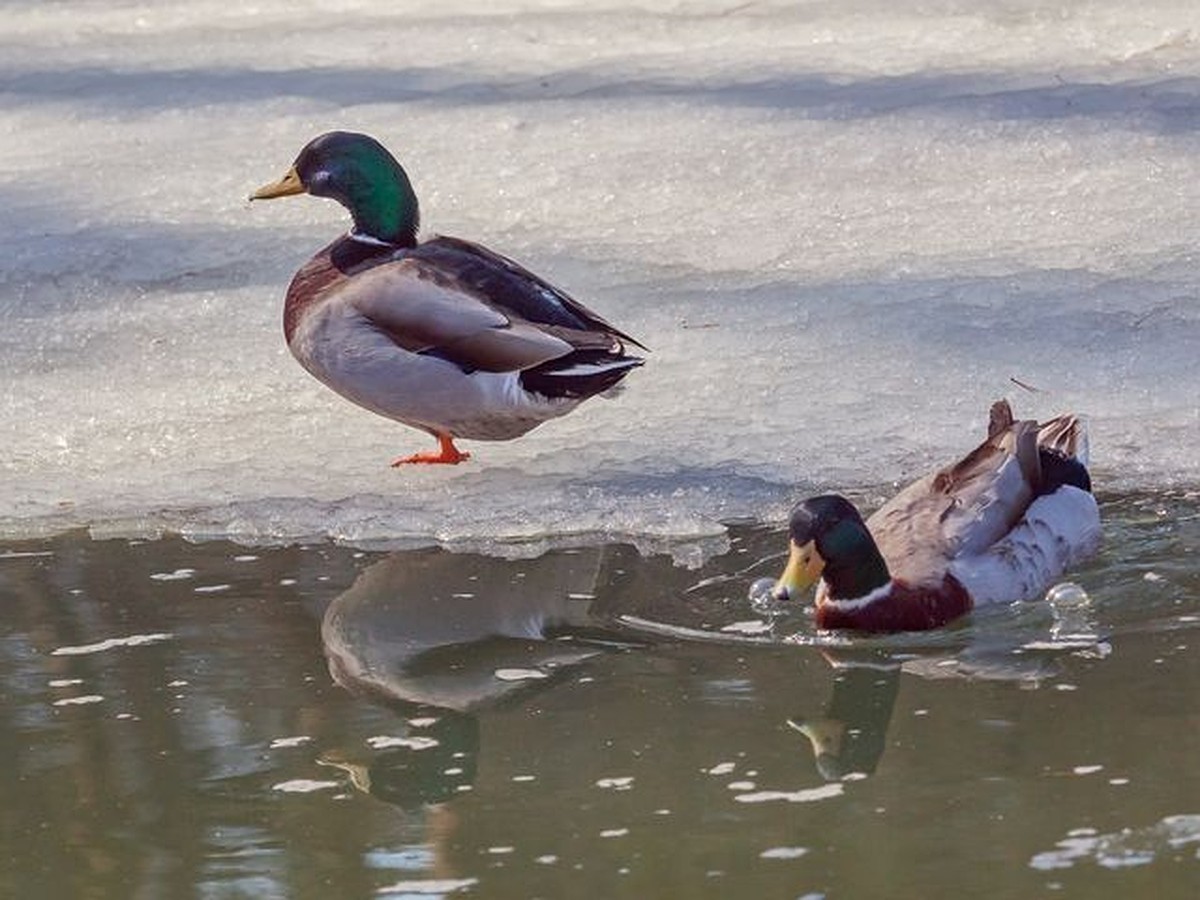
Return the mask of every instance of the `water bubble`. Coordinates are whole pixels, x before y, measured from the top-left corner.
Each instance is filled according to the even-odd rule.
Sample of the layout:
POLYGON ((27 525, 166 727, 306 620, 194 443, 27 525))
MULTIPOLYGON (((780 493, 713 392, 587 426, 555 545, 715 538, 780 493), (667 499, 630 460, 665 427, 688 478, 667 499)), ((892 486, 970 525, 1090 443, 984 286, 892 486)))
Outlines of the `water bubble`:
POLYGON ((751 608, 761 614, 775 612, 779 606, 779 602, 774 595, 773 591, 776 583, 774 579, 763 577, 755 580, 751 585, 748 592, 748 597, 751 608))
POLYGON ((1080 585, 1072 582, 1063 582, 1050 588, 1046 596, 1053 618, 1050 635, 1052 641, 1063 646, 1090 646, 1098 643, 1097 625, 1094 619, 1090 597, 1080 585))
POLYGON ((1084 606, 1090 604, 1090 598, 1086 591, 1079 584, 1072 582, 1064 582, 1051 586, 1046 595, 1046 600, 1054 607, 1076 606, 1084 606))

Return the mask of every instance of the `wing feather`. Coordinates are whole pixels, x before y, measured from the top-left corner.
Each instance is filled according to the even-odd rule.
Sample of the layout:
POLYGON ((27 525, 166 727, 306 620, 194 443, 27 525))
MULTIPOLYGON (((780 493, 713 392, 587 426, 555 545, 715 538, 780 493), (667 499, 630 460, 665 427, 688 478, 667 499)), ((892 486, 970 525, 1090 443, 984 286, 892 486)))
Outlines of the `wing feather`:
POLYGON ((433 355, 459 365, 464 371, 515 372, 539 371, 538 377, 553 376, 556 360, 569 370, 588 361, 603 370, 608 362, 622 361, 627 369, 638 364, 635 358, 624 355, 624 342, 638 343, 571 298, 515 263, 480 246, 453 238, 439 237, 378 260, 374 265, 358 272, 340 289, 338 301, 349 305, 398 346, 411 352, 433 355))
POLYGON ((1036 423, 1030 420, 1014 420, 1007 404, 1002 401, 992 407, 987 438, 961 460, 910 485, 866 521, 893 573, 921 584, 940 580, 950 559, 982 552, 1005 536, 1019 522, 1032 501, 1040 478, 1036 423))
POLYGON ((506 257, 473 242, 446 236, 437 236, 408 252, 408 257, 428 263, 434 272, 451 272, 459 289, 465 290, 508 315, 515 316, 540 325, 557 326, 577 331, 602 332, 633 346, 646 349, 640 342, 616 328, 596 313, 563 291, 506 257))
POLYGON ((343 288, 340 301, 348 303, 399 346, 413 352, 431 353, 453 361, 468 370, 501 371, 520 371, 566 355, 572 351, 572 344, 561 337, 521 321, 514 321, 474 297, 425 277, 419 265, 407 259, 381 265, 360 274, 343 288))

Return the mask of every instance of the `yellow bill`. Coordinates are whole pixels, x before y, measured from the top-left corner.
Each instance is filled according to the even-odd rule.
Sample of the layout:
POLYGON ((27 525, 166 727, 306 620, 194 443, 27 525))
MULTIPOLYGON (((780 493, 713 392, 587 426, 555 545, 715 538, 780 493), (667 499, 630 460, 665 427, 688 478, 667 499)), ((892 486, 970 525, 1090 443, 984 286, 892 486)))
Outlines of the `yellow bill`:
POLYGON ((250 195, 249 200, 271 199, 303 193, 307 191, 294 165, 279 180, 263 186, 259 188, 250 195))
POLYGON ((789 540, 789 557, 784 571, 774 589, 775 596, 780 599, 794 598, 817 581, 824 570, 824 560, 816 549, 814 540, 798 547, 794 541, 789 540))

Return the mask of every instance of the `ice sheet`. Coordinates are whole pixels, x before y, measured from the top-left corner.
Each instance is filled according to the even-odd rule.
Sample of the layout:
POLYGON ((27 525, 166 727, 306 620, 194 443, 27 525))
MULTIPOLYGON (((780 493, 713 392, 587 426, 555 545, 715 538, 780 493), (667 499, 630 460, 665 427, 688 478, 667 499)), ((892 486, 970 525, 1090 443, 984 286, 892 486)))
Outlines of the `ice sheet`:
POLYGON ((988 402, 1007 394, 1023 415, 1075 409, 1090 415, 1096 483, 1106 489, 1200 482, 1200 301, 1200 38, 1192 2, 835 2, 506 2, 502 3, 314 2, 103 4, 7 3, 0 41, 0 369, 1 373, 0 535, 86 526, 101 534, 180 532, 255 542, 330 537, 359 542, 530 542, 597 533, 629 535, 647 544, 718 535, 730 518, 779 519, 800 493, 839 488, 879 492, 967 449, 984 430, 988 402), (247 192, 280 174, 308 138, 333 127, 370 131, 395 151, 417 186, 426 230, 480 240, 548 277, 654 349, 625 391, 507 444, 465 443, 475 458, 459 468, 390 470, 389 460, 429 445, 429 438, 355 408, 309 378, 286 353, 278 319, 290 273, 348 223, 337 205, 304 197, 249 207, 247 192))

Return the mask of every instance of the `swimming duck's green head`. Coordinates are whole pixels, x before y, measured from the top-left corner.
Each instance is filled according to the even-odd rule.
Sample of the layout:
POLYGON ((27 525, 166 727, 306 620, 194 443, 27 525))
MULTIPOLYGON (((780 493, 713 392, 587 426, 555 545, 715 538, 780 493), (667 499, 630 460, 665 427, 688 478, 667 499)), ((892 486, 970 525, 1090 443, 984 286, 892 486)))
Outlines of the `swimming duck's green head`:
POLYGON ((349 210, 354 220, 354 233, 389 243, 406 246, 415 244, 419 219, 418 202, 406 173, 389 151, 375 139, 365 134, 337 131, 324 134, 310 141, 302 150, 293 165, 281 179, 256 190, 249 199, 269 199, 303 193, 335 199, 349 210))
POLYGON ((889 581, 887 566, 859 512, 847 499, 838 495, 824 495, 803 500, 793 509, 789 524, 789 561, 773 592, 777 599, 793 598, 817 580, 823 578, 828 586, 831 597, 837 599, 861 597, 889 581))

